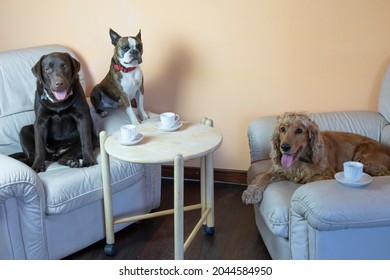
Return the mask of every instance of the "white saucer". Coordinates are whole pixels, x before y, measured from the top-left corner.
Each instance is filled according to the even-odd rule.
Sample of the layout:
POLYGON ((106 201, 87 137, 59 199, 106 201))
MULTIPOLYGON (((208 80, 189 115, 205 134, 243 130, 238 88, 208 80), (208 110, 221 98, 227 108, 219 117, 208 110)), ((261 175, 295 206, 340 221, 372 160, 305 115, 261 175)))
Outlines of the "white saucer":
POLYGON ((182 122, 181 121, 177 121, 174 125, 173 127, 168 128, 162 127, 161 122, 156 122, 155 125, 156 128, 162 131, 168 132, 177 130, 178 129, 182 126, 182 122))
POLYGON ((364 173, 359 181, 355 182, 348 181, 344 176, 344 172, 337 172, 334 177, 337 181, 347 186, 354 187, 360 187, 364 186, 368 184, 372 181, 372 177, 369 175, 365 173, 364 173))
POLYGON ((138 133, 134 139, 130 141, 126 140, 123 140, 120 134, 118 136, 117 134, 115 138, 120 144, 125 145, 134 145, 138 143, 142 140, 144 136, 140 133, 138 133))

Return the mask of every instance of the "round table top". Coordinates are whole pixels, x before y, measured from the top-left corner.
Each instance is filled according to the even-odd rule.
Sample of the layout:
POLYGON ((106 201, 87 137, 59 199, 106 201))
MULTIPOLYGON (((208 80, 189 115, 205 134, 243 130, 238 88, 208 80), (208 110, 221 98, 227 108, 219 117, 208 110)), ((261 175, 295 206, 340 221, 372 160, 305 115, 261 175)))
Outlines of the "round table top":
POLYGON ((104 145, 108 154, 122 160, 138 163, 172 163, 177 155, 182 155, 184 160, 195 159, 206 155, 216 150, 222 144, 222 135, 215 128, 202 124, 198 123, 182 122, 182 126, 177 130, 169 132, 161 131, 157 126, 158 122, 147 122, 137 126, 137 132, 143 134, 143 139, 138 143, 134 145, 123 145, 118 142, 119 131, 115 131, 112 135, 107 138, 104 145))

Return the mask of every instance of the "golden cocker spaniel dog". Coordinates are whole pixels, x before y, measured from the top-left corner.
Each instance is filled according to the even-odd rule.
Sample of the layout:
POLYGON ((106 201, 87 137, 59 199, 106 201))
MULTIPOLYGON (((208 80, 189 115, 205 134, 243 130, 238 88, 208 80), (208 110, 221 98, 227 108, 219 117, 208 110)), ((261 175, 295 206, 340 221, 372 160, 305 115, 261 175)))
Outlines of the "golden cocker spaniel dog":
POLYGON ((285 113, 277 118, 277 122, 274 130, 272 136, 271 154, 272 166, 268 172, 263 174, 259 174, 247 188, 243 193, 242 198, 243 202, 247 204, 256 203, 262 200, 263 192, 270 183, 274 182, 287 180, 302 184, 318 180, 333 179, 335 174, 343 170, 343 163, 347 161, 358 161, 364 164, 364 172, 372 176, 377 176, 390 175, 390 148, 368 137, 352 133, 329 131, 320 131, 318 126, 306 113, 285 113))

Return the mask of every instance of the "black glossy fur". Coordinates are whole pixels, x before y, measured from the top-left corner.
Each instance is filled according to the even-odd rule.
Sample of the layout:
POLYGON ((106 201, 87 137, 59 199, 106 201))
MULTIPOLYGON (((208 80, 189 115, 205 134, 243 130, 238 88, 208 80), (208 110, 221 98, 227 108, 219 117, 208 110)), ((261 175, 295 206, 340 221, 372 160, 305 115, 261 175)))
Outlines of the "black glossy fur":
POLYGON ((42 56, 32 69, 33 74, 37 77, 37 86, 35 96, 34 108, 36 116, 35 124, 24 126, 20 132, 20 139, 23 152, 11 155, 10 156, 19 160, 30 166, 37 172, 41 172, 46 170, 45 161, 58 161, 60 164, 72 167, 82 167, 95 165, 96 161, 93 156, 93 152, 94 144, 97 140, 93 133, 93 126, 89 108, 84 93, 83 89, 78 78, 78 73, 80 69, 80 63, 67 53, 59 53, 57 52, 42 56), (83 160, 81 165, 79 159, 83 160))

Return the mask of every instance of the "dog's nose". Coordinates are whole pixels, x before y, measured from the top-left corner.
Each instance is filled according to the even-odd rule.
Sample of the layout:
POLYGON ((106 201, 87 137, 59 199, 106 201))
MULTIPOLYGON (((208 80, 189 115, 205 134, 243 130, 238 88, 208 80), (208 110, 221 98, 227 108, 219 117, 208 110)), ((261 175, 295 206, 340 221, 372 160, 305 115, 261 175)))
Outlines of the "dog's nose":
POLYGON ((132 56, 136 58, 138 58, 139 54, 139 51, 135 50, 133 50, 130 52, 131 56, 132 56))
POLYGON ((283 143, 281 146, 281 148, 283 152, 287 152, 291 149, 291 145, 286 143, 283 143))
POLYGON ((62 86, 63 85, 63 81, 61 80, 56 80, 54 83, 55 87, 57 87, 57 88, 62 86))

